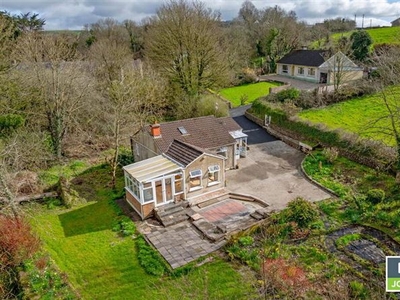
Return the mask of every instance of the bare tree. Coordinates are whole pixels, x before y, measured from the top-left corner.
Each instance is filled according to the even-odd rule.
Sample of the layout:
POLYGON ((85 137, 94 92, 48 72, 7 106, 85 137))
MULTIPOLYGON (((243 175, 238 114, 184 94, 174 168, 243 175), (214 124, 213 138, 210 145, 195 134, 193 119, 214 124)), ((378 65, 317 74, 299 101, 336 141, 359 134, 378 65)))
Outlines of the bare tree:
POLYGON ((116 175, 118 164, 119 149, 130 136, 148 121, 157 117, 161 110, 166 105, 165 96, 166 86, 158 74, 138 60, 134 61, 128 44, 124 43, 120 44, 113 40, 112 35, 109 37, 104 37, 98 40, 91 46, 90 53, 90 57, 95 67, 95 73, 97 77, 97 88, 102 98, 95 112, 103 122, 103 132, 111 140, 113 151, 113 157, 111 158, 112 176, 112 185, 115 186, 116 175))
POLYGON ((205 89, 210 87, 214 87, 224 83, 228 78, 227 73, 228 67, 228 63, 225 58, 223 49, 220 42, 221 38, 220 17, 218 13, 206 8, 204 3, 200 2, 188 2, 184 0, 173 0, 161 6, 155 17, 151 19, 147 32, 145 40, 145 56, 149 59, 153 66, 173 84, 181 89, 186 93, 193 96, 198 94, 205 89))
POLYGON ((61 35, 48 35, 32 32, 23 35, 19 41, 16 48, 15 55, 20 63, 17 72, 27 90, 36 110, 38 119, 42 120, 49 134, 51 141, 51 145, 54 153, 59 160, 63 155, 65 139, 75 116, 83 106, 87 104, 86 97, 91 81, 87 73, 88 66, 78 59, 76 48, 73 40, 61 35))
POLYGON ((345 55, 339 51, 331 57, 320 66, 321 71, 326 72, 330 78, 330 82, 334 84, 334 92, 338 93, 339 89, 342 84, 351 80, 356 79, 361 69, 345 55))
POLYGON ((11 64, 10 55, 12 49, 15 42, 15 36, 16 28, 15 24, 10 16, 4 13, 0 12, 0 74, 9 69, 11 64))
POLYGON ((383 49, 375 55, 375 63, 378 67, 378 77, 375 81, 375 84, 378 90, 376 117, 374 120, 370 120, 367 130, 372 133, 378 133, 385 136, 385 143, 395 147, 396 152, 396 156, 394 160, 394 169, 396 173, 396 182, 400 184, 400 93, 399 89, 400 79, 400 49, 397 47, 383 49))

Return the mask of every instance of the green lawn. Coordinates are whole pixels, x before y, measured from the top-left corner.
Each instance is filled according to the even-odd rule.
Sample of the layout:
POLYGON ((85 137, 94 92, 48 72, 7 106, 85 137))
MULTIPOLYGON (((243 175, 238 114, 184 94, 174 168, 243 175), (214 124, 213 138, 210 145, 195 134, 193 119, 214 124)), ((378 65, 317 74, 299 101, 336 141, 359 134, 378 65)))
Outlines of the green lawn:
POLYGON ((228 100, 232 103, 234 107, 241 106, 241 99, 244 95, 246 98, 246 104, 252 103, 255 100, 260 97, 265 96, 269 94, 269 87, 275 87, 280 85, 279 83, 265 82, 260 82, 258 83, 241 85, 239 86, 227 88, 220 90, 219 93, 221 96, 228 100))
MULTIPOLYGON (((365 30, 369 33, 371 37, 373 42, 372 46, 379 44, 400 44, 400 27, 385 27, 381 28, 376 28, 370 29, 366 28, 365 30)), ((345 36, 349 38, 353 31, 342 33, 336 33, 331 35, 331 39, 334 41, 338 41, 340 37, 345 36)), ((314 41, 311 47, 318 48, 318 41, 314 41)), ((325 42, 321 39, 322 44, 325 42)))
POLYGON ((35 229, 44 243, 44 247, 61 271, 66 273, 69 281, 80 296, 84 299, 208 299, 233 299, 254 298, 255 291, 247 279, 230 264, 215 256, 214 261, 196 269, 187 275, 179 278, 164 277, 160 278, 149 275, 140 266, 137 258, 135 240, 130 237, 121 238, 111 229, 118 214, 118 210, 113 203, 113 199, 120 195, 123 187, 123 179, 120 173, 118 180, 118 193, 112 191, 108 186, 110 176, 108 167, 100 166, 91 169, 80 175, 72 184, 73 188, 83 197, 91 202, 69 209, 60 207, 49 210, 42 206, 35 205, 31 208, 32 222, 35 229))
MULTIPOLYGON (((346 131, 356 133, 363 137, 376 140, 382 141, 387 144, 393 146, 395 143, 393 136, 389 135, 390 123, 389 119, 385 118, 388 114, 387 110, 384 105, 381 94, 370 95, 335 104, 325 108, 319 109, 312 109, 303 111, 299 113, 299 117, 303 120, 307 120, 313 123, 319 123, 324 124, 331 129, 342 129, 346 131), (373 121, 379 118, 383 118, 377 124, 373 125, 373 121)), ((400 91, 400 87, 385 90, 389 98, 393 109, 400 107, 400 102, 399 97, 400 91)))

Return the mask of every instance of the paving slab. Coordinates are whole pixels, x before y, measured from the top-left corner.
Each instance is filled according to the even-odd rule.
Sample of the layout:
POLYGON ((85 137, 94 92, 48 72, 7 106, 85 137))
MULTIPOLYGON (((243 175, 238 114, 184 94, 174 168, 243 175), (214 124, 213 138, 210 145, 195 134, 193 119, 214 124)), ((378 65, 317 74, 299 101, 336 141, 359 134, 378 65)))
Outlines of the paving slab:
POLYGON ((217 243, 212 243, 208 240, 203 238, 197 230, 193 227, 189 221, 186 221, 166 228, 153 228, 153 232, 146 234, 147 238, 151 243, 160 253, 173 269, 180 267, 199 258, 217 250, 227 243, 223 240, 217 243), (162 235, 159 234, 160 231, 164 231, 162 235))

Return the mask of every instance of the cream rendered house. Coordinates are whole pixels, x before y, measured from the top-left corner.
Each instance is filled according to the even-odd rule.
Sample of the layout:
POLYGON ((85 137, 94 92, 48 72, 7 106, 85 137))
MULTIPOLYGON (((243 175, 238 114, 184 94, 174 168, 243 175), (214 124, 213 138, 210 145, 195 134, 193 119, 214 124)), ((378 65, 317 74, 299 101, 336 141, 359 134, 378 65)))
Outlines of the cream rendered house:
POLYGON ((277 74, 297 79, 323 84, 334 84, 339 76, 342 83, 363 78, 363 69, 359 67, 345 55, 341 51, 326 59, 326 51, 320 50, 295 50, 284 57, 277 62, 277 74))

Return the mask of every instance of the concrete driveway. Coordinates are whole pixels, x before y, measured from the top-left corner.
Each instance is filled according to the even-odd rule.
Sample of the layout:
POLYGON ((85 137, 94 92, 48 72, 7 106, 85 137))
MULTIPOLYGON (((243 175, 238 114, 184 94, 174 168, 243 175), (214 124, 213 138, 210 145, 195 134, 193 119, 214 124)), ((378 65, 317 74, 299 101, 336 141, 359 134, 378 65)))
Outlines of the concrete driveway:
POLYGON ((267 202, 272 209, 280 210, 286 207, 288 202, 297 197, 300 196, 310 201, 317 201, 329 198, 332 196, 309 182, 304 176, 300 170, 300 165, 305 156, 302 152, 291 147, 267 133, 262 127, 247 119, 244 115, 245 111, 252 105, 235 108, 229 111, 232 118, 242 127, 244 132, 248 135, 248 144, 250 149, 247 153, 247 157, 238 160, 239 169, 227 171, 226 175, 227 185, 227 189, 234 192, 251 195, 267 202))
POLYGON ((288 77, 275 74, 271 74, 273 75, 261 75, 260 78, 262 80, 271 80, 289 83, 291 86, 301 90, 313 90, 318 87, 321 86, 326 86, 326 84, 321 84, 300 80, 293 78, 288 77))
POLYGON ((303 175, 300 170, 300 164, 304 157, 303 153, 287 145, 281 141, 274 141, 251 145, 246 158, 239 159, 239 169, 235 170, 227 171, 226 175, 227 185, 227 189, 234 192, 251 195, 267 202, 274 209, 280 210, 286 207, 288 202, 299 196, 313 202, 332 197, 329 194, 309 182, 303 175))

